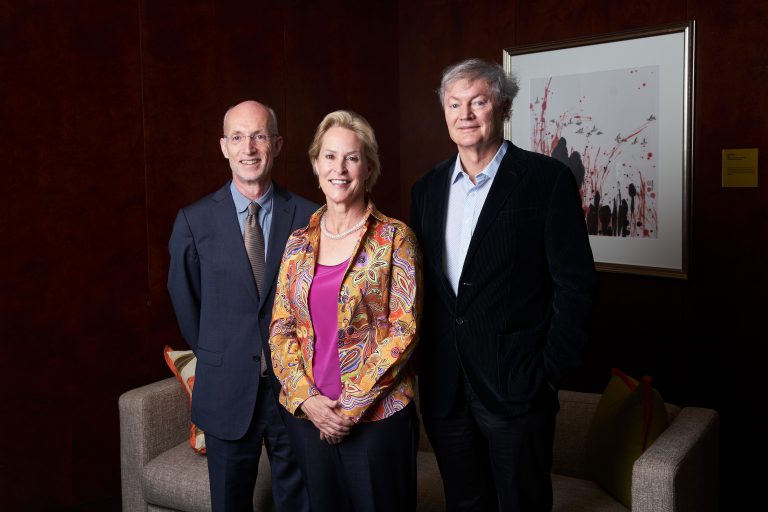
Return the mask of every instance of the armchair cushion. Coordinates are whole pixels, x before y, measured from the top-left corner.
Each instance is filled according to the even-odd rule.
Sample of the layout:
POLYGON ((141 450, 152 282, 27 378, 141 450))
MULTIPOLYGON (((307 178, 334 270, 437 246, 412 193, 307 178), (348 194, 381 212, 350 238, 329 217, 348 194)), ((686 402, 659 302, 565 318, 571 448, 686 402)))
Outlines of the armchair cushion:
POLYGON ((587 437, 587 456, 595 481, 628 508, 632 506, 632 473, 634 463, 668 426, 667 414, 664 402, 658 392, 650 386, 650 377, 644 377, 641 383, 613 368, 611 378, 597 406, 587 437))
MULTIPOLYGON (((167 364, 173 373, 185 389, 190 404, 191 406, 192 393, 194 386, 196 366, 196 358, 194 354, 191 350, 181 351, 176 351, 166 345, 164 349, 164 357, 167 364)), ((192 449, 201 454, 206 454, 204 432, 190 421, 189 432, 189 442, 192 449)))
POLYGON ((207 464, 206 458, 200 456, 189 450, 186 442, 180 444, 161 454, 147 464, 142 474, 142 485, 144 497, 148 502, 174 510, 181 510, 191 512, 210 512, 210 495, 207 464))

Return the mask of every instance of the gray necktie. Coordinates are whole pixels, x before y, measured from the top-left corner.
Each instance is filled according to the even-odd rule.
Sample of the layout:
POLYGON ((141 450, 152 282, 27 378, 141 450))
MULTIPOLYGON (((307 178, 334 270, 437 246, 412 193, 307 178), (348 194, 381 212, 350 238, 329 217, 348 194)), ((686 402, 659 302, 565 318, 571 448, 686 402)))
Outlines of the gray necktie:
POLYGON ((265 260, 263 232, 258 220, 259 204, 255 202, 251 202, 248 207, 248 213, 244 227, 244 242, 257 288, 260 295, 264 271, 265 260))
MULTIPOLYGON (((263 232, 258 220, 258 213, 260 209, 260 205, 255 202, 251 202, 248 207, 248 213, 244 227, 243 237, 246 250, 250 263, 253 275, 260 298, 262 295, 262 291, 265 262, 264 239, 263 232)), ((265 375, 267 364, 262 350, 261 359, 261 374, 265 375)))

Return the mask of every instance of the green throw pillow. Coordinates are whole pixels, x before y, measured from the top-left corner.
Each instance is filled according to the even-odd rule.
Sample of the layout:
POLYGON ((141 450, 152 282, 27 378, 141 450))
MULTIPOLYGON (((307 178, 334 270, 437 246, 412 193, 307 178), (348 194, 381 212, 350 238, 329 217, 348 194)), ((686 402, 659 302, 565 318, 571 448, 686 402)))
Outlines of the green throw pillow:
POLYGON ((597 406, 593 420, 588 433, 586 449, 587 461, 595 481, 627 507, 631 509, 632 468, 635 461, 668 426, 668 418, 664 403, 658 392, 650 386, 651 377, 645 376, 640 383, 616 369, 612 369, 611 378, 597 406))

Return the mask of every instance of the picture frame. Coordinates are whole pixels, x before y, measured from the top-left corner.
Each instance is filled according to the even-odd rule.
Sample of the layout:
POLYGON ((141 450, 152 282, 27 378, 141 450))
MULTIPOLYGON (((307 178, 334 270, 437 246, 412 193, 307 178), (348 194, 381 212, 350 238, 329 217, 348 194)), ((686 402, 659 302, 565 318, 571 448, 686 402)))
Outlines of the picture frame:
POLYGON ((691 182, 693 143, 693 119, 695 22, 691 21, 659 27, 556 42, 512 47, 503 50, 504 69, 517 75, 520 90, 512 105, 512 117, 504 123, 505 137, 519 147, 552 156, 569 166, 579 185, 591 245, 597 269, 603 271, 688 279, 689 269, 691 182))

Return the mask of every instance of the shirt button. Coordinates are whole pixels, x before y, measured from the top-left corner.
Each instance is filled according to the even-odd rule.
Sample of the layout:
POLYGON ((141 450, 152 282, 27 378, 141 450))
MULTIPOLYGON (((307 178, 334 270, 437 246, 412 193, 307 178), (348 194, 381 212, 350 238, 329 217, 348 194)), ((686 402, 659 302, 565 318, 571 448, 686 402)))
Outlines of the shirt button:
POLYGON ((462 325, 464 323, 464 319, 461 317, 457 317, 455 321, 457 325, 462 325))

